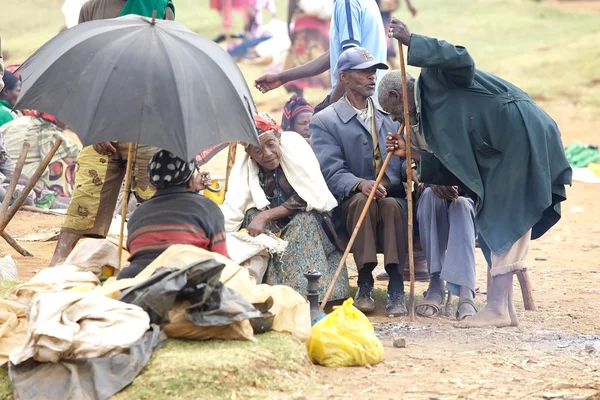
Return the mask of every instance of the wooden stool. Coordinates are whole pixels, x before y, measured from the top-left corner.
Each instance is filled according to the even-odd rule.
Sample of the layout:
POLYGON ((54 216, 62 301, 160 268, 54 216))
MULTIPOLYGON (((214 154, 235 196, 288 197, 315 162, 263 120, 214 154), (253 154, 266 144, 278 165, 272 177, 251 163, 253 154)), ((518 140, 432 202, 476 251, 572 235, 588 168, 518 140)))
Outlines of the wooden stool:
MULTIPOLYGON (((518 279, 520 286, 525 310, 532 311, 536 311, 537 309, 533 298, 530 279, 529 278, 527 269, 517 271, 516 275, 518 279)), ((488 267, 487 286, 487 292, 489 295, 492 278, 488 267)))

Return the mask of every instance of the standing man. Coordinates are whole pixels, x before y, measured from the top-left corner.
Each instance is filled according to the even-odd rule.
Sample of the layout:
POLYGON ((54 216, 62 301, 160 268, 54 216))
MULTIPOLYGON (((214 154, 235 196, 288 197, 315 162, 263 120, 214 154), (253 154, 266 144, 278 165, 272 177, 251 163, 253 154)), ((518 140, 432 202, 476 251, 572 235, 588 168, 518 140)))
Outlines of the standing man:
MULTIPOLYGON (((480 245, 490 266, 492 280, 486 307, 473 316, 457 323, 458 327, 510 326, 519 325, 513 303, 513 276, 515 272, 526 269, 530 240, 538 238, 560 220, 560 203, 566 200, 565 185, 570 184, 572 172, 564 153, 557 125, 525 92, 507 81, 475 68, 475 63, 465 48, 417 34, 412 34, 404 22, 394 18, 388 33, 408 47, 408 64, 421 68, 421 73, 413 93, 409 94, 409 100, 416 108, 417 121, 411 121, 411 130, 421 150, 413 152, 415 160, 420 161, 420 180, 427 183, 448 186, 461 185, 474 201, 480 245)), ((384 108, 397 118, 403 113, 401 78, 390 75, 391 82, 379 96, 384 108)), ((388 150, 401 157, 405 156, 406 145, 401 137, 391 133, 386 144, 388 150)))
MULTIPOLYGON (((54 266, 65 260, 77 243, 83 237, 104 238, 108 233, 127 164, 129 142, 105 142, 85 147, 80 153, 77 159, 77 169, 75 181, 75 189, 67 212, 50 266, 54 266)), ((174 19, 174 9, 167 0, 151 1, 152 7, 142 7, 144 2, 136 2, 135 8, 124 0, 88 0, 80 10, 79 24, 94 20, 117 18, 125 12, 136 13, 145 8, 144 16, 150 17, 156 3, 158 18, 174 19)), ((148 181, 148 162, 156 152, 157 148, 139 144, 137 148, 133 183, 135 196, 141 201, 149 199, 155 191, 148 181)))
MULTIPOLYGON (((316 76, 331 69, 331 84, 332 90, 323 102, 315 107, 315 113, 319 112, 330 104, 334 103, 344 95, 345 91, 344 85, 338 81, 338 70, 337 66, 338 60, 343 51, 353 47, 361 47, 367 49, 378 62, 385 63, 387 54, 386 43, 387 38, 378 6, 375 0, 333 0, 333 11, 330 26, 330 42, 329 51, 303 65, 275 74, 267 74, 255 80, 255 85, 263 94, 286 83, 296 80, 316 76)), ((379 79, 384 75, 380 70, 377 74, 379 79)))
MULTIPOLYGON (((379 62, 365 48, 355 47, 343 52, 338 61, 339 78, 345 88, 346 94, 340 100, 313 117, 310 125, 311 143, 328 186, 340 204, 341 220, 338 214, 335 222, 342 232, 348 235, 353 232, 383 164, 384 145, 387 133, 399 130, 399 124, 393 121, 387 113, 382 110, 372 96, 375 91, 378 69, 388 69, 386 64, 379 62)), ((363 312, 372 312, 376 308, 372 296, 374 281, 372 272, 377 265, 377 252, 383 252, 385 268, 390 277, 385 315, 397 316, 406 314, 402 270, 405 264, 407 247, 407 234, 406 195, 402 180, 402 159, 392 158, 361 226, 352 248, 359 274, 355 306, 363 312)))

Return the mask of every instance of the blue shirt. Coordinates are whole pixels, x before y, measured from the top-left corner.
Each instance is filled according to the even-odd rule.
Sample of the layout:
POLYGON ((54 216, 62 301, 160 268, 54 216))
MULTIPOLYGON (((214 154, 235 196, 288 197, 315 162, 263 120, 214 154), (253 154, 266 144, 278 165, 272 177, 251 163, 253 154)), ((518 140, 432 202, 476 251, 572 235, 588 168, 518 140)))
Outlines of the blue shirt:
MULTIPOLYGON (((375 0, 334 0, 332 17, 330 25, 330 56, 332 88, 335 88, 338 78, 337 61, 342 52, 344 47, 356 46, 366 48, 378 62, 387 63, 387 38, 379 8, 375 0)), ((386 72, 385 70, 377 70, 377 84, 386 72)))

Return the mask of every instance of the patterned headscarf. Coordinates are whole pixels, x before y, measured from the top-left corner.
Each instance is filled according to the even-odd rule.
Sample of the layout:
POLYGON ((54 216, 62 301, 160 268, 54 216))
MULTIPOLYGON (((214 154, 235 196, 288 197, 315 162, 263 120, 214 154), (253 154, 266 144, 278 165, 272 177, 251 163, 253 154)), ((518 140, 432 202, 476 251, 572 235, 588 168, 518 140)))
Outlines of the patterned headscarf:
POLYGON ((161 189, 170 186, 178 186, 183 184, 190 180, 196 168, 196 162, 193 160, 187 162, 171 153, 165 150, 161 150, 155 153, 149 163, 148 169, 149 173, 150 183, 158 189, 161 189))
POLYGON ((281 126, 284 130, 288 131, 292 129, 293 119, 300 114, 304 112, 309 112, 314 113, 314 107, 308 103, 305 99, 294 94, 286 104, 285 104, 283 113, 281 126))
POLYGON ((254 116, 254 119, 257 130, 259 136, 264 133, 273 132, 278 136, 282 131, 281 127, 280 127, 268 113, 263 112, 254 116))

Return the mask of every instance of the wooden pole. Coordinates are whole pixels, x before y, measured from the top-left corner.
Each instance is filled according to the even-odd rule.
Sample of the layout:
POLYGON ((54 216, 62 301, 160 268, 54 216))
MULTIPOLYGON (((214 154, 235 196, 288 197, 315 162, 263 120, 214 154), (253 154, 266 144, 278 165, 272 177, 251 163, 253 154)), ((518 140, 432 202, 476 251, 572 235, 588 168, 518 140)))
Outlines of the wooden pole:
POLYGON ((4 231, 1 235, 4 240, 12 247, 23 256, 28 257, 33 257, 33 254, 30 252, 16 241, 8 232, 4 231))
POLYGON ((228 183, 231 171, 236 159, 237 146, 237 142, 233 142, 229 144, 228 158, 227 161, 226 171, 225 184, 224 193, 226 193, 228 189, 228 183))
POLYGON ((11 181, 7 190, 6 195, 1 205, 0 212, 0 221, 3 220, 10 205, 10 202, 12 198, 23 168, 26 158, 28 152, 30 148, 29 142, 25 141, 23 144, 21 153, 15 167, 11 181))
POLYGON ((25 202, 29 194, 45 171, 54 156, 54 155, 62 143, 62 139, 58 138, 54 145, 45 157, 39 167, 29 179, 29 181, 23 190, 10 208, 0 224, 0 232, 4 232, 4 230, 20 208, 25 202))
POLYGON ((404 62, 403 45, 399 43, 400 66, 402 75, 402 89, 404 113, 404 122, 406 127, 405 131, 406 149, 407 177, 407 182, 408 190, 407 194, 408 210, 408 254, 410 278, 410 286, 408 310, 410 321, 414 321, 414 297, 415 283, 414 260, 413 235, 413 199, 412 194, 413 190, 412 177, 412 157, 411 150, 410 127, 408 96, 405 61, 404 62))
MULTIPOLYGON (((359 230, 368 211, 377 189, 385 173, 387 167, 393 154, 390 151, 387 155, 373 187, 368 197, 364 207, 351 236, 342 258, 338 266, 327 291, 320 305, 321 312, 323 311, 337 281, 345 264, 345 262, 350 252, 359 230)), ((399 135, 404 128, 404 124, 402 124, 398 132, 399 135)))
POLYGON ((122 208, 120 229, 118 251, 118 270, 122 269, 121 268, 121 260, 123 248, 124 233, 124 229, 125 225, 131 187, 132 176, 133 162, 135 151, 137 147, 137 143, 129 142, 125 181, 125 189, 123 195, 123 201, 122 208))
POLYGON ((525 310, 532 311, 536 311, 537 309, 534 301, 531 287, 531 283, 529 279, 528 271, 526 270, 521 270, 516 273, 520 286, 524 303, 525 310))

